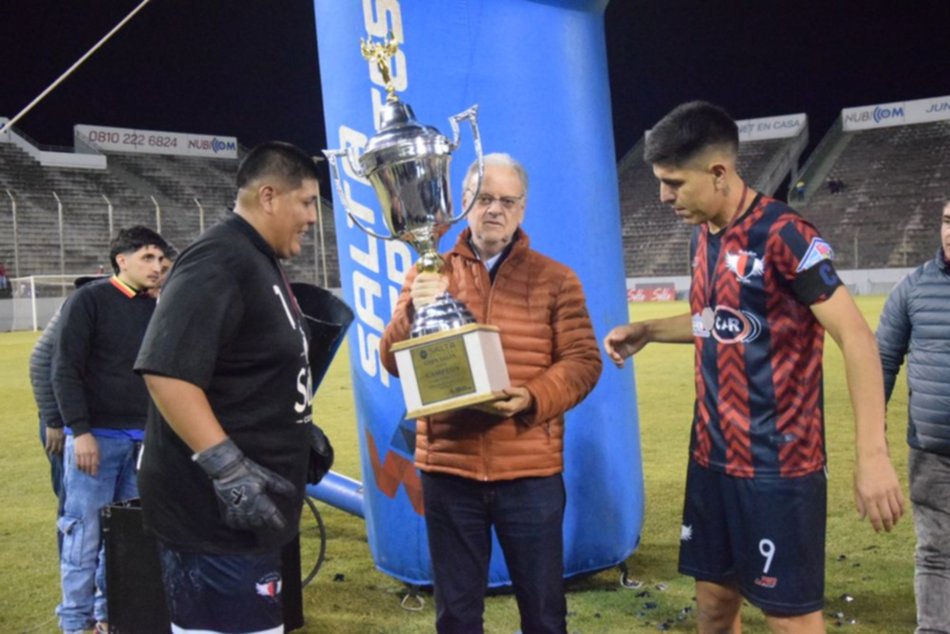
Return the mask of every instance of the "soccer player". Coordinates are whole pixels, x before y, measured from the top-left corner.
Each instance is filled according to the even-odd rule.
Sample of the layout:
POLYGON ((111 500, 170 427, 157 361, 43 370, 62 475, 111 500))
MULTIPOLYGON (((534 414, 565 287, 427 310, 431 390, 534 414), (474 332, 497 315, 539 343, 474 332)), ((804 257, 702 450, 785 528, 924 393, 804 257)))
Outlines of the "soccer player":
POLYGON ((822 347, 826 329, 843 352, 855 421, 855 489, 858 514, 869 519, 875 531, 891 529, 904 510, 902 493, 886 446, 882 373, 873 335, 835 271, 831 249, 812 226, 787 205, 751 189, 737 172, 738 129, 725 111, 702 101, 677 106, 652 129, 645 144, 645 156, 660 184, 660 197, 683 221, 696 226, 690 247, 692 273, 690 314, 617 326, 604 338, 604 349, 617 366, 651 342, 694 343, 696 396, 681 538, 679 571, 695 578, 699 632, 739 632, 742 598, 762 610, 773 632, 823 632, 824 559, 826 486, 822 383, 822 347))
POLYGON ((160 301, 135 365, 144 376, 155 405, 150 412, 139 480, 145 526, 158 539, 163 582, 174 632, 283 632, 281 549, 297 535, 312 428, 308 329, 279 260, 300 255, 302 238, 316 221, 318 174, 313 158, 291 144, 271 142, 254 147, 242 160, 237 173, 237 199, 233 215, 207 231, 178 257, 162 290, 160 301))

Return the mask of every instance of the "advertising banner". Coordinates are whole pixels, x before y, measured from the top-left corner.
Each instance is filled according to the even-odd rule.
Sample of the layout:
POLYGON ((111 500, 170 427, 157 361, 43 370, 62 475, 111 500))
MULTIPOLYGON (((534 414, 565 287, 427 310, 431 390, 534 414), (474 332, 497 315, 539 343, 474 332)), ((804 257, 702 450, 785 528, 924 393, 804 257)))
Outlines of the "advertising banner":
POLYGON ((807 126, 807 115, 803 113, 792 114, 735 121, 739 130, 740 142, 755 141, 794 137, 807 126))
POLYGON ((627 290, 627 302, 634 303, 664 301, 676 301, 676 290, 672 283, 667 285, 661 285, 639 286, 635 288, 627 290))
POLYGON ((80 124, 74 126, 74 136, 83 142, 102 151, 147 154, 155 154, 237 159, 238 138, 211 135, 131 129, 80 124))
POLYGON ((950 120, 950 95, 925 99, 872 105, 843 109, 841 113, 843 131, 853 131, 946 120, 950 120))

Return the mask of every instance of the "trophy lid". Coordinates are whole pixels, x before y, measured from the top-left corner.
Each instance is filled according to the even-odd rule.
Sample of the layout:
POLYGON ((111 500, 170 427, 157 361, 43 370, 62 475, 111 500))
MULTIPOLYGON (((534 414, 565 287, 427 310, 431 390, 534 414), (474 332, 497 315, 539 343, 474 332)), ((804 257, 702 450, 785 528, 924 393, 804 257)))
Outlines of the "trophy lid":
POLYGON ((381 109, 379 132, 371 138, 359 160, 364 173, 369 175, 382 165, 389 165, 405 161, 442 155, 450 155, 452 148, 449 140, 435 128, 418 122, 410 105, 397 100, 386 104, 381 109))

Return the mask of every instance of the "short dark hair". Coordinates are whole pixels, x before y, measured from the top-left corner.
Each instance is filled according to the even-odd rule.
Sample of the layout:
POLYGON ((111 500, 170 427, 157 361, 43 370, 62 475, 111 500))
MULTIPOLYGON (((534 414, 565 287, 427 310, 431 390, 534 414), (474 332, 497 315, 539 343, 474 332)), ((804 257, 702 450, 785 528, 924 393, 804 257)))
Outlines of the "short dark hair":
POLYGON ((139 225, 120 230, 111 242, 109 257, 114 273, 119 274, 119 267, 115 257, 120 254, 133 253, 146 246, 154 246, 160 249, 165 253, 169 250, 169 245, 156 231, 144 226, 139 225))
POLYGON ((314 158, 298 147, 289 143, 277 141, 270 141, 258 145, 249 151, 242 160, 237 171, 236 183, 238 190, 265 176, 277 177, 293 188, 298 188, 305 179, 319 180, 319 176, 314 158))
POLYGON ((704 101, 692 101, 678 106, 661 119, 647 135, 644 148, 644 160, 649 164, 672 165, 681 166, 707 149, 716 146, 723 147, 734 155, 738 153, 739 138, 737 124, 724 109, 704 101))
POLYGON ((178 258, 179 252, 172 242, 166 240, 166 246, 164 250, 165 259, 173 261, 178 258))

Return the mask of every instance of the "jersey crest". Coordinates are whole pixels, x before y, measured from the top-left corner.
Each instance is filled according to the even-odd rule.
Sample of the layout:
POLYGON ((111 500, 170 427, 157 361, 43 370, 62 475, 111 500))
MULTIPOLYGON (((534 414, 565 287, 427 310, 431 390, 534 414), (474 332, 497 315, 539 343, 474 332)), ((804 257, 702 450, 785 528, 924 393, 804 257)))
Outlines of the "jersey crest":
POLYGON ((764 259, 756 257, 756 253, 744 250, 739 250, 736 252, 727 252, 724 258, 726 267, 734 274, 741 283, 749 283, 752 277, 758 276, 762 276, 764 272, 764 259))
POLYGON ((832 260, 834 256, 833 248, 826 241, 819 237, 813 237, 805 254, 802 258, 795 272, 801 272, 811 268, 824 260, 832 260))

